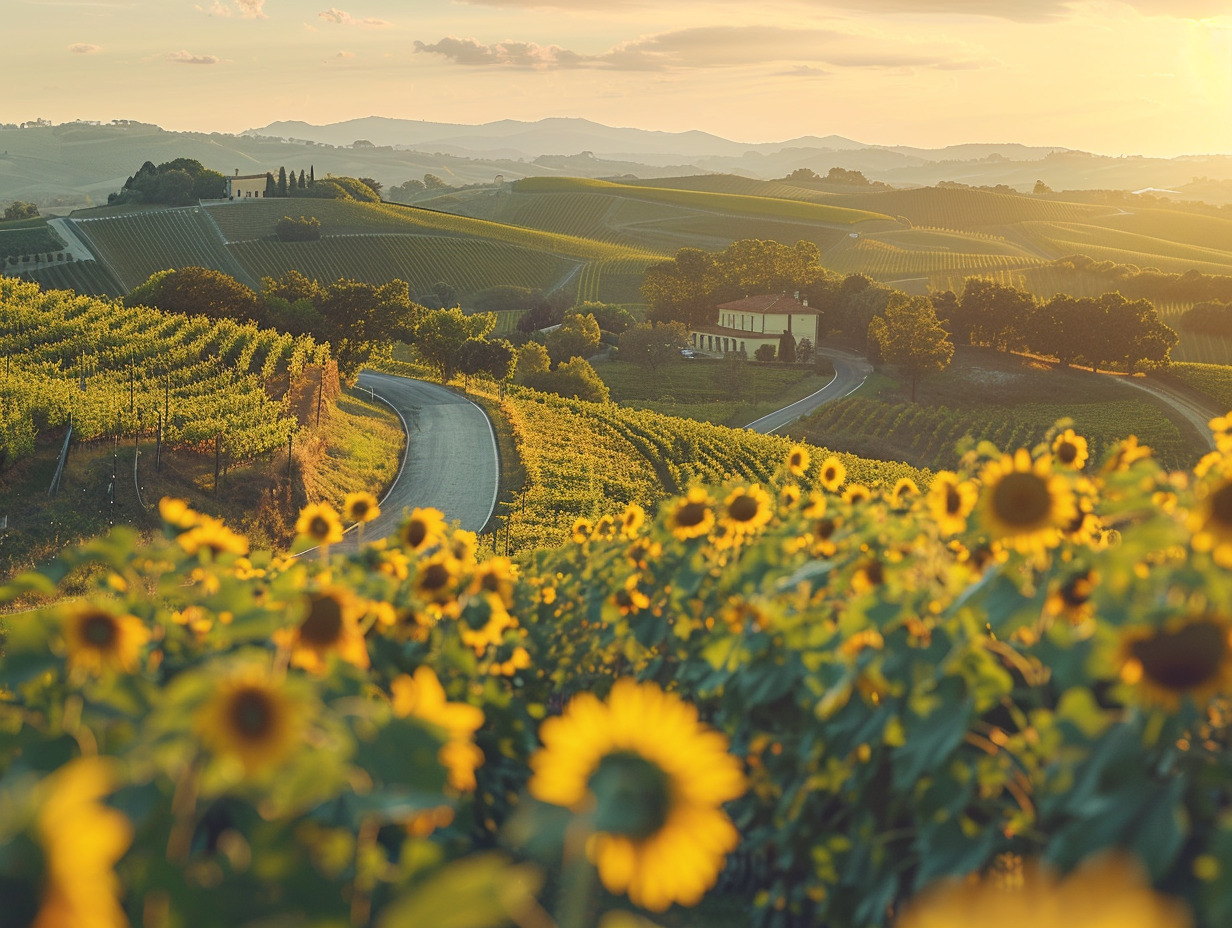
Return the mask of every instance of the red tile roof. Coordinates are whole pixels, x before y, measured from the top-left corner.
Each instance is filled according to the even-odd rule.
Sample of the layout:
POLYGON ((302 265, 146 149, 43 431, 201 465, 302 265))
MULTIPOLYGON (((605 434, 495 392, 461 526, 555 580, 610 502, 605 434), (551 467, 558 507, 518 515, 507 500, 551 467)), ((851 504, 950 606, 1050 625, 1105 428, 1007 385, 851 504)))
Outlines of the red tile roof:
POLYGON ((741 300, 720 304, 717 309, 722 310, 755 314, 780 313, 807 314, 821 315, 819 310, 805 305, 801 302, 786 294, 763 294, 747 297, 741 300))

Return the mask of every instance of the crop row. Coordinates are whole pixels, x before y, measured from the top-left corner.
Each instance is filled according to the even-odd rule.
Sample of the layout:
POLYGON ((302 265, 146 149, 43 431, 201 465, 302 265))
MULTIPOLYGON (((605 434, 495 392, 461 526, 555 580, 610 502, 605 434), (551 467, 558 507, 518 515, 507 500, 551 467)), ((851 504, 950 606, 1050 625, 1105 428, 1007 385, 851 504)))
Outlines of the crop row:
POLYGON ((1029 448, 1042 441, 1058 419, 1069 418, 1087 439, 1094 458, 1098 459, 1108 447, 1134 433, 1171 467, 1188 463, 1185 444, 1176 426, 1152 403, 1135 400, 1099 403, 1023 403, 1011 407, 980 405, 962 409, 909 403, 890 403, 868 398, 854 397, 824 406, 799 424, 808 440, 829 442, 835 447, 899 456, 917 465, 933 469, 955 469, 960 458, 954 447, 963 437, 990 442, 1002 449, 1029 448))
POLYGON ((462 293, 470 293, 498 286, 518 286, 533 289, 549 289, 567 273, 573 263, 552 253, 522 248, 501 242, 455 237, 390 234, 333 237, 314 242, 286 243, 271 241, 255 241, 229 246, 234 256, 252 275, 277 277, 293 269, 318 280, 331 281, 344 277, 380 285, 398 277, 408 282, 413 291, 422 291, 443 280, 462 293))
POLYGON ((229 254, 208 216, 197 207, 135 213, 127 215, 76 221, 75 228, 115 273, 126 290, 132 290, 157 271, 192 266, 208 267, 225 273, 251 286, 255 283, 229 254))
POLYGON ((1170 241, 1162 238, 1079 223, 1043 222, 1026 222, 1017 226, 1016 230, 1033 243, 1057 257, 1078 253, 1100 260, 1111 260, 1121 264, 1131 264, 1173 272, 1182 272, 1194 269, 1208 273, 1227 274, 1232 271, 1232 250, 1203 247, 1170 241))
POLYGON ((990 272, 1020 269, 1043 263, 1036 259, 1021 255, 976 253, 908 249, 875 239, 865 237, 858 239, 844 239, 824 254, 823 263, 828 267, 843 273, 864 273, 876 278, 891 279, 910 275, 921 276, 945 273, 966 272, 973 276, 984 275, 990 272))
POLYGON ((325 363, 328 349, 305 337, 297 338, 233 321, 181 316, 80 296, 67 291, 41 291, 36 284, 0 279, 0 378, 0 444, 7 460, 32 452, 38 429, 73 422, 75 435, 82 439, 153 432, 161 418, 165 441, 174 446, 199 446, 222 433, 232 459, 244 459, 282 445, 296 424, 281 394, 301 376, 306 365, 325 363))
POLYGON ((1031 220, 1060 221, 1085 221, 1090 217, 1109 212, 1108 208, 975 189, 928 187, 909 190, 898 190, 845 197, 842 201, 857 207, 905 218, 914 225, 965 231, 1031 220))
POLYGON ((1220 410, 1232 412, 1232 368, 1223 363, 1174 363, 1169 368, 1169 374, 1178 378, 1190 387, 1213 401, 1220 410))

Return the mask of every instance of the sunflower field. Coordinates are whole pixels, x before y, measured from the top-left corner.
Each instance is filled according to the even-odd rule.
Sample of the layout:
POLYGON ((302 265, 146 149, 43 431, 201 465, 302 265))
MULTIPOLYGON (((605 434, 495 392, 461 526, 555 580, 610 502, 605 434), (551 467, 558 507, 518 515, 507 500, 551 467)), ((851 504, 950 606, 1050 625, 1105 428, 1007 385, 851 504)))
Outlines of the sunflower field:
POLYGON ((0 926, 425 926, 561 928, 710 924, 684 910, 713 896, 743 924, 766 926, 1224 928, 1232 914, 1232 417, 1212 422, 1218 448, 1191 471, 1168 472, 1132 437, 1092 460, 1084 437, 1061 424, 1039 446, 1003 453, 985 442, 922 490, 909 478, 872 490, 851 480, 842 461, 792 446, 770 479, 693 485, 649 513, 636 504, 577 523, 564 547, 478 561, 475 538, 430 509, 407 513, 398 535, 331 557, 345 520, 364 524, 379 513, 375 499, 354 493, 341 515, 324 505, 306 508, 296 528, 301 557, 249 551, 246 539, 173 498, 162 501, 163 534, 148 545, 121 528, 7 584, 0 680, 0 926))

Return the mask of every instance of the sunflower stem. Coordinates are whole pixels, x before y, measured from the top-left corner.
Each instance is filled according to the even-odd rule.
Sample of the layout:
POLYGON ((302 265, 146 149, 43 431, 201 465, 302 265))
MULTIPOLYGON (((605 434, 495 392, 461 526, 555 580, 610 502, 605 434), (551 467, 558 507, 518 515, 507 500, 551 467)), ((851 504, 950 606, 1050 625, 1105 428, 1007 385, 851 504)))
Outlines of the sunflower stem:
POLYGON ((586 845, 594 833, 588 820, 578 820, 568 828, 565 835, 562 889, 556 912, 557 928, 588 928, 593 922, 593 898, 595 893, 597 872, 586 851, 586 845))

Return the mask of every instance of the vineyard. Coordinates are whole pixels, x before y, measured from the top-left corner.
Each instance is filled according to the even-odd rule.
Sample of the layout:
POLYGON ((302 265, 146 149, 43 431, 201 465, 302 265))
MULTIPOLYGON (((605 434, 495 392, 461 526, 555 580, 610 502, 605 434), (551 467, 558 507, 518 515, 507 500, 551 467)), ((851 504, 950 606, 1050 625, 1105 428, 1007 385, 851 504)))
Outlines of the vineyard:
POLYGON ((1177 378, 1190 388, 1213 400, 1219 409, 1232 411, 1232 368, 1221 363, 1173 363, 1168 370, 1169 376, 1177 378))
POLYGON ((413 291, 424 291, 442 279, 461 292, 472 292, 507 285, 549 290, 577 263, 553 254, 486 240, 437 236, 375 235, 350 235, 313 242, 284 243, 273 241, 255 241, 229 246, 231 253, 249 275, 277 277, 293 269, 321 281, 332 281, 343 277, 380 285, 396 277, 406 281, 413 291))
POLYGON ((102 297, 119 297, 124 295, 124 289, 109 271, 97 261, 75 261, 46 267, 24 273, 22 277, 37 283, 45 289, 59 289, 72 290, 80 294, 102 297))
MULTIPOLYGON (((791 442, 787 439, 607 404, 596 404, 518 388, 507 391, 501 407, 512 425, 520 458, 527 473, 526 486, 508 515, 509 540, 515 549, 560 545, 578 516, 590 518, 632 502, 647 507, 670 494, 682 492, 695 483, 740 479, 768 484, 778 472, 791 442)), ((841 454, 850 482, 873 486, 891 486, 905 475, 924 486, 929 475, 907 465, 841 454)), ((828 452, 818 446, 812 450, 812 480, 828 452)))
POLYGON ((586 192, 620 196, 717 213, 847 226, 869 221, 892 221, 890 216, 878 211, 785 199, 716 192, 655 187, 576 178, 533 177, 520 180, 514 186, 515 193, 553 193, 586 192))
POLYGON ((937 276, 947 279, 954 276, 988 276, 1001 272, 1018 270, 1044 263, 1040 259, 1029 256, 1005 243, 951 235, 943 236, 937 233, 921 233, 918 241, 912 238, 912 233, 894 233, 893 240, 877 235, 843 239, 823 254, 823 265, 842 273, 863 273, 871 277, 884 280, 910 276, 937 276), (970 249, 962 252, 950 250, 956 244, 970 249), (943 237, 947 242, 942 246, 937 240, 943 237))
POLYGON ((840 201, 855 207, 906 219, 913 225, 960 230, 972 230, 1033 220, 1057 222, 1084 222, 1111 211, 1107 208, 975 189, 928 187, 916 189, 860 194, 842 197, 840 201))
POLYGON ((1040 403, 1023 403, 1010 406, 980 405, 959 408, 851 397, 821 408, 792 429, 809 441, 826 442, 833 447, 865 454, 894 455, 931 470, 954 470, 960 461, 954 446, 967 435, 976 441, 989 441, 1001 448, 1032 447, 1042 441, 1058 419, 1069 418, 1087 439, 1096 460, 1109 448, 1132 433, 1152 448, 1160 460, 1178 466, 1191 464, 1193 456, 1175 424, 1154 404, 1145 401, 1040 403))
POLYGON ((0 445, 5 463, 32 453, 37 432, 71 423, 75 440, 143 434, 154 438, 162 422, 162 439, 168 446, 201 448, 221 437, 230 460, 241 461, 283 445, 297 425, 284 400, 272 398, 267 391, 275 380, 296 381, 308 365, 327 361, 327 350, 307 338, 294 338, 248 324, 168 314, 143 307, 128 307, 62 291, 45 292, 30 283, 0 278, 0 353, 4 358, 0 396, 0 445))
POLYGON ((201 266, 221 271, 254 288, 257 283, 226 249, 207 213, 196 207, 142 212, 99 219, 75 220, 75 229, 119 279, 126 292, 135 288, 157 271, 188 266, 201 266))
POLYGON ((1214 274, 1232 274, 1232 243, 1220 249, 1186 244, 1148 235, 1071 222, 1025 222, 1016 227, 1026 240, 1058 257, 1080 253, 1099 260, 1110 260, 1118 263, 1157 268, 1169 272, 1182 272, 1192 269, 1214 274))

